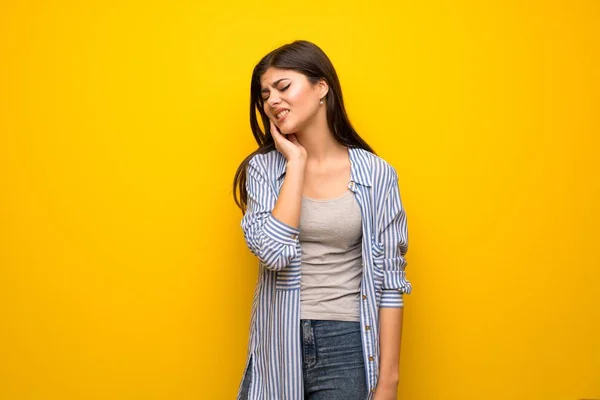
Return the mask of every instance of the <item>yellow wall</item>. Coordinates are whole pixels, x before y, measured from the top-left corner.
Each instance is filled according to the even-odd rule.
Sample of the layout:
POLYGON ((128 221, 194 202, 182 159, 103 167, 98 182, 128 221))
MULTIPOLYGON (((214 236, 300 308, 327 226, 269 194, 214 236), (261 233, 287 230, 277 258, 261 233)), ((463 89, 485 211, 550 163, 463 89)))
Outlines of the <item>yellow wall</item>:
POLYGON ((270 49, 297 38, 313 40, 329 54, 340 75, 350 117, 366 140, 398 170, 409 221, 410 246, 408 270, 415 290, 406 300, 399 397, 404 400, 554 400, 600 397, 600 331, 599 180, 600 4, 596 1, 446 1, 388 2, 330 1, 218 3, 134 1, 3 1, 0 8, 0 400, 101 399, 234 399, 244 364, 251 302, 257 270, 255 259, 245 247, 239 226, 240 214, 231 200, 231 180, 239 161, 255 147, 248 125, 249 80, 253 65, 270 49))

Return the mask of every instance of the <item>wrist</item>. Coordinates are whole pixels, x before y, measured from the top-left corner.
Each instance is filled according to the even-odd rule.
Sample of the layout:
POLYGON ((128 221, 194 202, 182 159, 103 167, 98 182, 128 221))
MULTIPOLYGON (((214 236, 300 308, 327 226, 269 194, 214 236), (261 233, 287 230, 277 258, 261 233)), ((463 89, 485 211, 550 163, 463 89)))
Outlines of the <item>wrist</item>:
POLYGON ((300 159, 289 160, 287 161, 286 168, 286 174, 290 172, 295 173, 299 173, 303 174, 306 166, 306 161, 302 159, 298 158, 300 159))

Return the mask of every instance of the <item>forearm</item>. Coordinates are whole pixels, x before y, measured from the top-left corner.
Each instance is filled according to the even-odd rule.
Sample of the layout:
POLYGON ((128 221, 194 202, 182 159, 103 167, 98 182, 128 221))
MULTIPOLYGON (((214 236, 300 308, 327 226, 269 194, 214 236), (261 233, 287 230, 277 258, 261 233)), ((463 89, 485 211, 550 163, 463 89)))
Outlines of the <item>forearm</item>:
POLYGON ((268 182, 265 171, 261 168, 260 164, 251 159, 248 165, 246 184, 248 196, 248 206, 241 222, 245 240, 250 251, 258 257, 264 267, 274 271, 279 271, 286 267, 298 254, 299 219, 303 181, 303 168, 300 168, 300 164, 288 163, 286 177, 280 192, 280 196, 276 196, 272 186, 273 182, 268 182))
POLYGON ((294 228, 299 228, 300 214, 304 181, 304 172, 305 164, 300 162, 296 163, 288 162, 286 169, 286 175, 277 200, 272 212, 273 217, 286 224, 294 228))
POLYGON ((380 362, 379 381, 388 384, 397 384, 399 379, 399 362, 402 332, 403 314, 403 308, 379 308, 380 362))

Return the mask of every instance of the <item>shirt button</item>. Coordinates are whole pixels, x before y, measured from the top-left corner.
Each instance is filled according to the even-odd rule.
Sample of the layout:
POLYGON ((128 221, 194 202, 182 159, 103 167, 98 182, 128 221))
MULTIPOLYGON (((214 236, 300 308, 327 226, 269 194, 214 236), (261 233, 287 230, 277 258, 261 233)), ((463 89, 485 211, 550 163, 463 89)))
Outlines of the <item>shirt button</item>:
POLYGON ((370 330, 370 326, 367 325, 365 328, 367 331, 370 330))
POLYGON ((372 387, 371 392, 375 392, 375 388, 373 388, 372 387))
POLYGON ((369 356, 369 361, 373 361, 374 359, 374 357, 373 356, 369 356))
POLYGON ((362 299, 365 300, 366 300, 367 296, 366 295, 362 295, 362 299))
POLYGON ((355 184, 355 182, 354 181, 350 181, 348 185, 349 188, 353 190, 354 190, 355 184))
POLYGON ((296 239, 298 238, 298 235, 294 234, 290 236, 292 237, 291 238, 295 240, 296 239))

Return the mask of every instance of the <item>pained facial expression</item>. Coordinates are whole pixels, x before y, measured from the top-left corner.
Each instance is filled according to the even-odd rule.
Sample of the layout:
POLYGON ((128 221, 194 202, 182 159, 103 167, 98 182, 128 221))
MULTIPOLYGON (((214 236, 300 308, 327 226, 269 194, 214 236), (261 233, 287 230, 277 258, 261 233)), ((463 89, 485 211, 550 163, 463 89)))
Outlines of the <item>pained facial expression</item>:
POLYGON ((298 132, 311 121, 319 110, 321 99, 327 92, 327 86, 324 82, 312 85, 305 75, 295 71, 270 67, 261 77, 262 98, 264 105, 263 109, 270 120, 274 122, 282 134, 288 134, 298 132))

